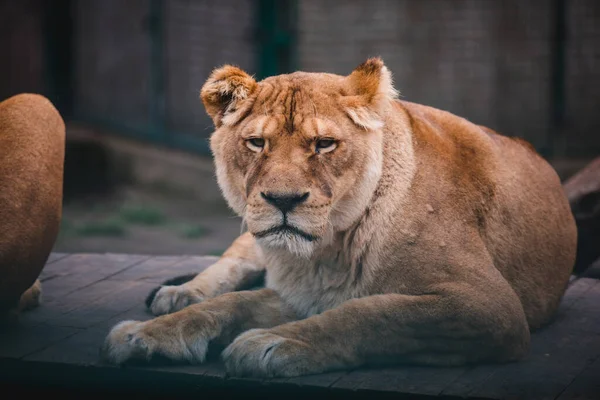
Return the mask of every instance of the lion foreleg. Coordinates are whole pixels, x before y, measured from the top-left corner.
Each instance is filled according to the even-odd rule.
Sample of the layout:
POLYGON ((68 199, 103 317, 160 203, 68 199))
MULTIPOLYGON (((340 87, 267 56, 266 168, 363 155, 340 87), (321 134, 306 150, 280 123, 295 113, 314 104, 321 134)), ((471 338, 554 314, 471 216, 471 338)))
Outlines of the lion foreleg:
POLYGON ((133 360, 149 360, 155 355, 160 355, 171 359, 199 363, 205 360, 209 343, 225 347, 241 332, 255 328, 267 328, 295 320, 296 316, 290 308, 283 304, 279 296, 274 291, 267 289, 252 291, 244 291, 228 293, 188 307, 180 311, 143 322, 135 321, 123 321, 113 328, 106 339, 102 351, 103 358, 109 362, 118 364, 133 360))
POLYGON ((496 294, 491 298, 484 293, 464 287, 459 290, 441 290, 437 293, 415 296, 396 294, 378 295, 351 300, 336 308, 304 320, 289 323, 269 329, 254 329, 240 335, 223 353, 228 372, 235 375, 272 376, 293 376, 356 367, 361 365, 404 362, 428 365, 458 365, 486 359, 507 360, 521 357, 529 346, 529 332, 523 311, 514 294, 506 293, 504 299, 496 294))
POLYGON ((254 238, 249 234, 244 234, 237 239, 216 263, 210 266, 191 280, 183 284, 174 286, 168 285, 155 290, 147 301, 148 306, 154 315, 161 315, 176 312, 186 307, 229 292, 246 289, 258 283, 264 275, 265 268, 257 253, 254 238))

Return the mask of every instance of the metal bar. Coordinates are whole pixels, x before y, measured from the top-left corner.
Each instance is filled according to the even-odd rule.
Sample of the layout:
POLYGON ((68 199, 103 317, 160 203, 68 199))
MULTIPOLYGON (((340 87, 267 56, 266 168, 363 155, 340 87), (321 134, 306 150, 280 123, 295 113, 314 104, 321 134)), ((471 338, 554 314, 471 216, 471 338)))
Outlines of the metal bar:
POLYGON ((554 35, 552 45, 552 52, 553 56, 552 67, 551 94, 551 132, 548 136, 545 152, 547 157, 558 156, 564 156, 564 135, 564 131, 566 119, 566 100, 565 96, 566 68, 567 22, 567 0, 555 0, 554 5, 554 35))
POLYGON ((295 71, 299 69, 298 42, 298 20, 299 16, 298 5, 298 0, 290 0, 290 24, 288 33, 289 37, 289 58, 290 56, 289 64, 290 72, 295 71))
POLYGON ((150 67, 149 119, 143 124, 129 122, 125 119, 103 115, 98 115, 92 111, 79 107, 76 102, 73 106, 73 114, 72 121, 93 126, 112 134, 185 151, 206 156, 211 154, 207 138, 185 132, 168 131, 166 123, 165 82, 166 77, 164 59, 164 0, 148 0, 149 11, 147 23, 150 52, 148 60, 150 67))
POLYGON ((72 87, 73 71, 72 62, 73 58, 72 53, 72 35, 73 27, 71 15, 72 11, 72 0, 57 0, 53 2, 45 2, 43 6, 43 29, 45 41, 44 50, 44 78, 45 84, 44 93, 53 103, 61 113, 62 117, 67 117, 71 114, 73 96, 72 87))
POLYGON ((297 0, 260 0, 257 4, 258 21, 257 28, 257 42, 259 58, 259 64, 257 69, 259 78, 263 78, 277 74, 293 72, 297 66, 296 48, 297 26, 297 0))
POLYGON ((258 55, 259 53, 258 77, 261 79, 277 74, 276 41, 275 43, 276 33, 276 0, 259 0, 257 3, 258 20, 257 33, 257 43, 259 48, 258 55))
POLYGON ((164 29, 163 16, 164 4, 163 0, 149 0, 149 28, 151 45, 150 56, 150 74, 151 78, 150 103, 150 124, 151 128, 150 132, 153 138, 168 142, 169 138, 166 131, 165 98, 165 80, 164 65, 163 61, 164 57, 164 44, 163 37, 164 29))

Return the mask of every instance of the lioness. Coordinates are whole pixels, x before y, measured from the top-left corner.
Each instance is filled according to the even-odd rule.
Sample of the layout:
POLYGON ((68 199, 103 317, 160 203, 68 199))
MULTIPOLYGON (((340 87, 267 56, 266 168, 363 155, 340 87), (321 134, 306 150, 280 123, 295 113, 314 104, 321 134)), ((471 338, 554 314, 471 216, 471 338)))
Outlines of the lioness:
POLYGON ((531 331, 549 322, 568 283, 576 252, 576 227, 556 172, 528 145, 446 112, 429 107, 397 100, 390 73, 378 57, 361 64, 348 76, 301 72, 267 78, 259 83, 237 67, 225 66, 214 71, 202 89, 201 98, 216 127, 211 139, 218 182, 231 208, 243 217, 249 231, 238 238, 219 260, 188 283, 160 288, 149 308, 157 315, 167 314, 146 322, 122 321, 111 330, 103 347, 103 355, 113 364, 160 355, 177 361, 204 362, 209 344, 226 347, 222 354, 228 374, 263 377, 292 376, 378 363, 410 363, 445 366, 484 361, 507 361, 522 358, 528 350, 531 331), (266 270, 266 289, 235 291, 257 280, 266 270))
POLYGON ((62 197, 65 139, 65 125, 59 113, 49 100, 39 95, 26 93, 17 95, 0 102, 0 310, 0 323, 13 322, 18 312, 39 305, 42 284, 37 279, 46 262, 57 237, 62 213, 62 197))

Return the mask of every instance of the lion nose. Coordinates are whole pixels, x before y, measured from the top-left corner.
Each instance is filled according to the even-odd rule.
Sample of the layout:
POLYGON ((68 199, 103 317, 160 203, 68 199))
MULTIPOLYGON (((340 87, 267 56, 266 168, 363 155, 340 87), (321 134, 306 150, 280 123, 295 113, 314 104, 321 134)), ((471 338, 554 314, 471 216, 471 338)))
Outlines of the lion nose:
POLYGON ((276 207, 283 213, 291 212, 294 208, 303 202, 309 197, 309 193, 307 192, 303 194, 280 194, 269 192, 261 192, 261 196, 270 204, 276 207))

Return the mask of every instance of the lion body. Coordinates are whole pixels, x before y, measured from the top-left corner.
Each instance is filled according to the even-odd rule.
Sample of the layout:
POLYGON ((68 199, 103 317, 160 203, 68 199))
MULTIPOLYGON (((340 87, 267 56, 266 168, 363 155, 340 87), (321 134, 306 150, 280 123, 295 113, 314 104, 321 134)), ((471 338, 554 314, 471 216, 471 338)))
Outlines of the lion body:
POLYGON ((30 308, 38 304, 41 292, 40 282, 36 280, 45 264, 58 234, 62 209, 62 197, 65 127, 61 117, 50 101, 41 96, 32 94, 19 94, 0 103, 0 188, 0 219, 2 226, 0 237, 0 315, 9 311, 30 308))
POLYGON ((465 274, 476 273, 468 268, 487 268, 459 258, 462 252, 475 253, 489 265, 493 265, 518 295, 530 326, 536 329, 551 319, 565 290, 574 263, 576 239, 575 225, 558 177, 553 169, 537 154, 519 141, 502 136, 449 113, 428 107, 399 101, 392 118, 412 136, 414 175, 410 168, 398 167, 394 155, 407 153, 407 144, 392 131, 384 134, 383 178, 389 180, 387 191, 374 198, 369 216, 352 233, 354 241, 340 235, 335 242, 316 258, 307 259, 285 252, 264 253, 267 272, 267 286, 277 291, 305 317, 333 308, 352 298, 381 293, 423 293, 444 282, 450 284, 465 274), (408 194, 403 185, 395 186, 399 175, 405 174, 408 169, 411 176, 408 194), (352 258, 357 248, 364 252, 359 264, 352 258), (358 271, 348 271, 352 263, 358 271))
POLYGON ((202 99, 217 128, 211 139, 219 183, 230 206, 244 218, 249 232, 241 236, 218 262, 182 286, 164 286, 150 304, 154 314, 169 314, 146 323, 124 322, 113 329, 105 345, 105 354, 116 363, 128 360, 139 349, 124 338, 138 338, 152 352, 168 353, 172 358, 202 359, 209 342, 229 345, 223 355, 230 372, 266 376, 290 376, 382 362, 410 362, 429 365, 459 365, 470 362, 515 360, 527 354, 531 330, 551 321, 566 287, 575 261, 576 227, 557 174, 525 141, 509 138, 444 111, 395 99, 391 76, 379 59, 367 61, 348 76, 297 73, 269 78, 259 83, 235 67, 217 69, 203 88, 202 99), (266 270, 266 290, 235 292, 266 270), (168 337, 169 328, 202 325, 179 341, 168 337), (184 354, 182 349, 192 343, 199 349, 184 354))

